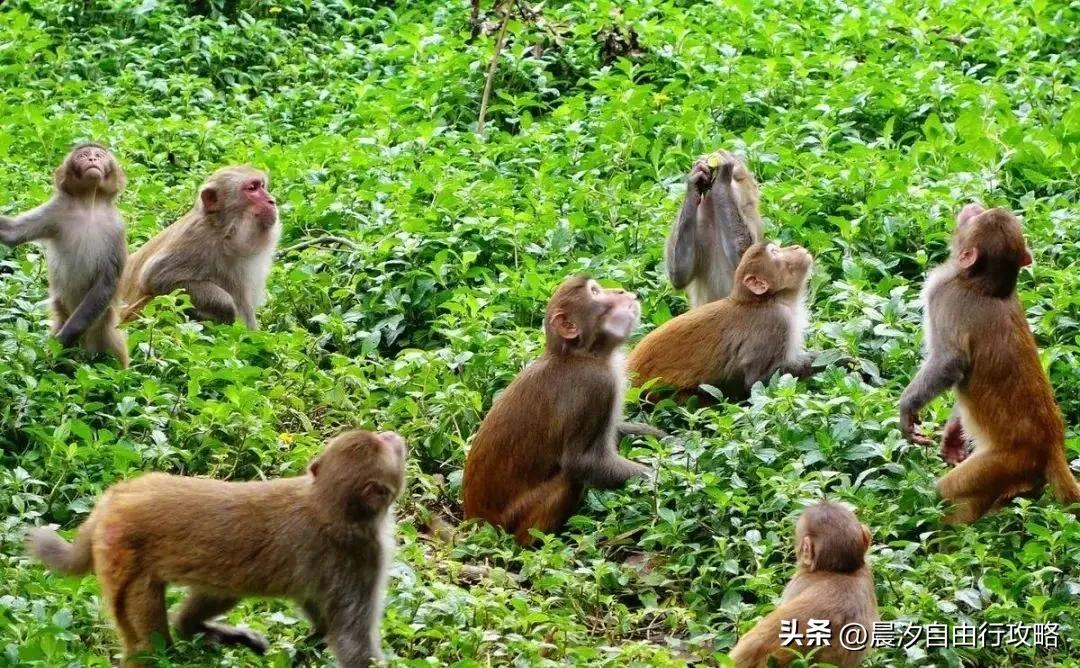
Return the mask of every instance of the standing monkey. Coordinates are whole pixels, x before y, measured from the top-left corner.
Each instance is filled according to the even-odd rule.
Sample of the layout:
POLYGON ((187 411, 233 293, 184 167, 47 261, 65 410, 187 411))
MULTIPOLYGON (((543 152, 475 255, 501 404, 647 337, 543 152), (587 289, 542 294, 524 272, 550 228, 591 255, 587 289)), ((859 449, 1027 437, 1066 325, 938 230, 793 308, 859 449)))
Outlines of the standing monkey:
POLYGON ((251 329, 258 328, 254 310, 265 300, 265 285, 280 233, 276 203, 269 193, 267 175, 243 164, 219 169, 201 188, 195 206, 184 216, 148 242, 132 256, 122 278, 120 292, 126 306, 123 316, 125 321, 134 318, 153 297, 181 289, 188 293, 198 317, 227 324, 239 318, 251 329))
POLYGON ((123 642, 125 667, 142 665, 137 655, 151 650, 154 634, 169 642, 165 595, 166 584, 189 585, 190 591, 175 620, 183 637, 202 634, 212 642, 244 645, 262 654, 268 647, 266 640, 254 632, 209 621, 233 608, 244 595, 290 597, 300 604, 343 668, 364 668, 382 658, 380 628, 388 568, 392 558, 394 522, 390 508, 403 487, 406 445, 395 432, 351 431, 332 439, 304 476, 261 482, 230 482, 153 473, 114 485, 108 490, 80 528, 72 545, 48 528, 35 528, 27 535, 27 550, 54 571, 74 575, 95 572, 123 642))
POLYGON ((871 541, 871 533, 849 509, 837 504, 825 502, 806 508, 797 522, 795 538, 797 569, 794 577, 784 589, 781 602, 777 609, 762 619, 740 639, 730 654, 736 668, 764 668, 771 657, 778 666, 787 666, 801 654, 814 651, 811 663, 826 663, 844 668, 853 668, 861 663, 872 645, 873 626, 879 620, 873 574, 864 560, 871 541), (828 620, 829 637, 826 645, 819 647, 782 644, 781 631, 783 622, 792 623, 796 634, 807 632, 810 620, 828 620), (840 634, 843 628, 851 624, 860 625, 866 632, 857 645, 840 634))
POLYGON ((118 283, 127 256, 124 225, 114 201, 126 182, 124 172, 108 149, 96 142, 77 145, 54 172, 54 189, 52 197, 42 205, 14 218, 0 216, 0 242, 12 247, 29 241, 44 240, 49 276, 49 290, 54 323, 53 332, 65 347, 74 345, 81 340, 82 346, 92 353, 109 352, 117 356, 124 367, 128 364, 126 338, 117 328, 117 314, 113 305, 118 283))
POLYGON ((813 265, 813 258, 807 250, 798 246, 781 247, 765 243, 754 245, 744 253, 735 276, 736 283, 730 296, 692 309, 666 322, 645 336, 632 351, 628 359, 628 369, 636 386, 655 379, 685 395, 695 392, 701 384, 715 385, 731 398, 745 398, 756 381, 765 381, 778 371, 802 378, 812 374, 816 353, 804 349, 804 335, 807 322, 804 301, 805 288, 813 265))
POLYGON ((531 528, 550 533, 561 527, 577 508, 586 487, 614 488, 647 471, 647 467, 618 455, 618 433, 640 433, 620 423, 625 385, 622 346, 639 321, 640 307, 634 295, 619 289, 603 289, 592 279, 572 276, 563 282, 550 299, 545 316, 546 353, 524 370, 495 401, 476 434, 466 461, 463 480, 464 510, 466 518, 481 518, 512 533, 520 545, 532 543, 531 528))
POLYGON ((744 252, 753 244, 763 242, 763 225, 759 212, 759 187, 754 177, 738 157, 726 151, 720 151, 708 158, 696 162, 687 178, 687 190, 682 207, 668 239, 666 249, 666 265, 669 279, 675 289, 686 289, 691 309, 727 297, 732 289, 735 271, 744 252))
POLYGON ((900 428, 907 439, 926 446, 932 442, 916 430, 919 411, 934 398, 953 387, 957 401, 943 437, 942 457, 958 466, 937 482, 938 494, 958 507, 945 520, 951 523, 971 523, 1015 497, 1030 492, 1039 493, 1048 480, 1058 500, 1066 504, 1080 501, 1080 490, 1065 458, 1063 421, 1048 380, 1039 359, 1037 346, 1015 289, 1020 269, 1032 262, 1018 220, 1005 208, 984 209, 980 204, 969 204, 959 212, 948 261, 929 274, 923 293, 927 358, 900 399, 900 428), (976 445, 970 457, 966 452, 965 433, 976 445))

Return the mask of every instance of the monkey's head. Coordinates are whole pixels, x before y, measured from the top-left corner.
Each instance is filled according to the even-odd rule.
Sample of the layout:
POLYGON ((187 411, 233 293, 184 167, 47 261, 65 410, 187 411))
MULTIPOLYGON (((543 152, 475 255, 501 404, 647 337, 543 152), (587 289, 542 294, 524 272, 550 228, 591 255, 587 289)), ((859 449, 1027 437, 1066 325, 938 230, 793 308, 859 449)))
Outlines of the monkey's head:
POLYGON ((805 248, 795 245, 782 248, 773 243, 758 243, 746 250, 735 273, 732 296, 742 301, 751 301, 776 296, 798 296, 804 289, 813 266, 813 257, 805 248))
POLYGON ((394 432, 375 432, 356 430, 340 434, 331 440, 323 452, 308 466, 315 492, 328 515, 335 517, 342 512, 346 519, 353 522, 367 521, 385 513, 400 493, 404 485, 404 475, 407 447, 404 440, 394 432))
POLYGON ((211 220, 218 220, 228 225, 229 240, 241 251, 255 253, 265 249, 270 242, 275 243, 280 232, 278 225, 278 212, 275 200, 268 191, 268 178, 265 173, 247 165, 225 167, 216 171, 201 188, 196 206, 204 216, 211 220))
POLYGON ((578 351, 606 353, 625 342, 640 320, 640 307, 635 295, 624 290, 602 288, 595 280, 581 276, 573 276, 563 282, 549 301, 544 324, 548 353, 562 354, 578 351))
POLYGON ((712 157, 718 162, 717 174, 723 165, 731 163, 731 174, 732 194, 739 211, 746 215, 757 215, 760 199, 760 192, 758 183, 753 175, 739 156, 725 150, 718 150, 712 157))
POLYGON ((852 572, 863 566, 866 553, 871 541, 871 533, 865 525, 860 523, 852 511, 839 504, 823 502, 804 509, 796 525, 796 555, 800 567, 808 571, 852 572))
POLYGON ((91 143, 77 145, 54 172, 54 185, 57 190, 75 196, 98 194, 108 197, 116 196, 126 184, 125 174, 109 150, 100 144, 91 143))
POLYGON ((959 269, 961 276, 967 279, 979 291, 994 297, 1007 297, 1013 293, 1020 269, 1032 263, 1032 257, 1025 243, 1019 222, 1011 212, 1002 208, 986 209, 978 203, 965 205, 957 217, 957 225, 952 237, 951 256, 959 269))

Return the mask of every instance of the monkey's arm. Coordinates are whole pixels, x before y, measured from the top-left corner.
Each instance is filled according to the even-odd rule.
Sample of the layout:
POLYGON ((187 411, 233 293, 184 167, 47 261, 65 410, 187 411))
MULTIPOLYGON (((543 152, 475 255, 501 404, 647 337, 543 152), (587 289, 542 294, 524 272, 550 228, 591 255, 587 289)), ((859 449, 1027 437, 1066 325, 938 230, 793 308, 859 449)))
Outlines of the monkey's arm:
POLYGON ((735 200, 732 181, 735 164, 732 160, 719 165, 716 178, 713 180, 710 201, 713 208, 713 219, 717 225, 722 247, 732 267, 737 267, 743 254, 753 243, 753 237, 735 200))
POLYGON ((105 261, 98 268, 97 278, 74 311, 56 335, 63 346, 73 346, 79 338, 109 307, 114 300, 125 260, 126 249, 121 238, 114 244, 105 261))
POLYGON ((674 288, 682 289, 691 281, 696 263, 695 259, 697 216, 697 210, 703 194, 708 188, 711 177, 707 164, 699 160, 692 169, 687 179, 687 187, 683 205, 667 242, 666 255, 666 267, 669 279, 674 288))
POLYGON ((565 443, 560 463, 563 471, 571 480, 586 486, 604 488, 613 488, 619 486, 632 477, 645 474, 647 467, 622 457, 618 454, 616 431, 619 426, 621 407, 613 414, 613 405, 615 397, 613 383, 607 380, 596 382, 584 376, 567 385, 577 385, 576 399, 572 394, 566 399, 572 405, 560 407, 556 412, 570 431, 563 436, 565 443))
POLYGON ((10 246, 15 246, 30 241, 53 237, 58 229, 58 221, 63 208, 56 200, 51 200, 14 218, 0 215, 0 243, 10 246))
POLYGON ((968 370, 968 362, 958 353, 948 350, 934 351, 923 365, 904 391, 899 402, 900 418, 900 428, 905 437, 912 442, 927 445, 931 443, 930 439, 917 433, 916 426, 920 410, 936 397, 962 381, 968 370))
POLYGON ((782 373, 788 373, 799 379, 806 378, 814 374, 814 363, 820 355, 819 351, 809 350, 804 350, 793 359, 787 361, 778 369, 782 373))
MULTIPOLYGON (((759 621, 751 630, 741 637, 729 655, 736 668, 757 668, 762 667, 771 655, 782 647, 780 635, 782 621, 798 618, 799 613, 790 609, 785 604, 781 606, 759 621)), ((805 627, 800 623, 800 630, 805 627)))

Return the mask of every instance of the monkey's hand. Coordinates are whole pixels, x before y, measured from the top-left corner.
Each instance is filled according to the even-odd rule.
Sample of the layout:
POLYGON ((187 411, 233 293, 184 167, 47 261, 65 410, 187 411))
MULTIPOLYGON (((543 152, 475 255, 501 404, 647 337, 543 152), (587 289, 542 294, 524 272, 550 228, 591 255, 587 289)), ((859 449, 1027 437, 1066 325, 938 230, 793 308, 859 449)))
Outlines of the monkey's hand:
POLYGON ((933 444, 933 440, 919 432, 917 428, 919 421, 917 413, 906 408, 901 408, 900 428, 903 435, 909 442, 920 445, 928 446, 933 444))
POLYGON ((963 431, 961 420, 957 417, 952 417, 946 425, 943 433, 940 453, 944 461, 953 466, 960 464, 968 457, 968 443, 963 431))
POLYGON ((708 193, 711 189, 713 178, 710 168, 705 160, 696 161, 687 178, 688 187, 693 189, 701 195, 708 193))

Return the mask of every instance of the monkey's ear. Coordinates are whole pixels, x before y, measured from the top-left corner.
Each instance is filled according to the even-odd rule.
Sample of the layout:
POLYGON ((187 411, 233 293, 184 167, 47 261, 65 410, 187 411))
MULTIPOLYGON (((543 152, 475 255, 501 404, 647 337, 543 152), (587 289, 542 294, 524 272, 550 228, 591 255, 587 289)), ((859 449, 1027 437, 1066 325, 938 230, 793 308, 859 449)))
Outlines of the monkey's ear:
POLYGON ((961 251, 958 257, 958 262, 961 268, 967 269, 974 265, 978 257, 978 250, 974 247, 968 247, 961 251))
POLYGON ((808 536, 804 536, 799 547, 798 561, 800 565, 810 571, 815 570, 815 552, 813 540, 808 536))
POLYGON ((553 314, 550 320, 550 325, 555 333, 561 338, 568 340, 576 339, 580 334, 579 327, 568 318, 564 312, 560 311, 553 314))
POLYGON ((1023 267, 1031 265, 1033 262, 1033 258, 1029 249, 1025 248, 1021 257, 1020 266, 1023 267))
POLYGON ((310 474, 314 477, 318 476, 321 465, 321 457, 316 457, 309 465, 308 470, 310 474))
POLYGON ((768 281, 752 274, 744 277, 743 282, 746 287, 754 294, 759 296, 765 294, 770 288, 768 281))
POLYGON ((219 206, 219 195, 216 189, 212 186, 204 187, 200 192, 200 198, 203 210, 206 213, 217 213, 219 206))
POLYGON ((864 523, 860 525, 865 548, 863 549, 868 549, 872 541, 872 537, 871 533, 869 529, 864 523))

